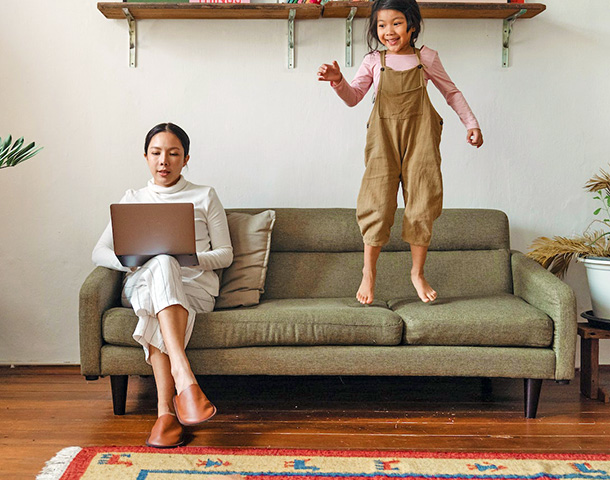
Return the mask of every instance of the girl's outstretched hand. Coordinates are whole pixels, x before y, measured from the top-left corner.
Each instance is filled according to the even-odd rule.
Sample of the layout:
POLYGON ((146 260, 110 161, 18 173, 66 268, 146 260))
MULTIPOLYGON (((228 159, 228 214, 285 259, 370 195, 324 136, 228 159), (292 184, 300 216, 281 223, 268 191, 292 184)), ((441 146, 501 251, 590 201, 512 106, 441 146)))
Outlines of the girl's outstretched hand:
POLYGON ((338 63, 335 61, 333 61, 332 65, 328 64, 324 64, 319 68, 317 73, 319 81, 329 81, 335 84, 339 83, 343 79, 338 63))
POLYGON ((475 146, 478 148, 482 146, 483 144, 483 138, 481 130, 477 128, 473 129, 469 129, 467 133, 467 142, 471 145, 475 146))

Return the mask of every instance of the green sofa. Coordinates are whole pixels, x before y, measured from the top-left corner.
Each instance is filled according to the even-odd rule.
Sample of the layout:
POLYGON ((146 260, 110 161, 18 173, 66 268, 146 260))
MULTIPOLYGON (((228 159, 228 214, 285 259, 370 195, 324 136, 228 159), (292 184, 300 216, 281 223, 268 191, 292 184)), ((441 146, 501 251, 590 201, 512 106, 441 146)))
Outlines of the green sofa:
MULTIPOLYGON (((391 240, 380 255, 375 303, 363 307, 354 299, 361 277, 363 247, 353 209, 279 209, 277 208, 264 293, 258 306, 221 310, 198 315, 187 352, 196 375, 344 375, 505 377, 525 379, 525 417, 535 418, 543 378, 565 383, 573 378, 576 341, 576 302, 571 288, 520 252, 510 251, 508 218, 502 211, 470 209, 446 209, 435 223, 425 274, 440 295, 432 305, 420 302, 410 282, 410 254, 407 245, 400 240, 401 209, 397 213, 391 240)), ((122 273, 97 266, 84 282, 80 294, 80 349, 82 374, 91 379, 110 374, 115 414, 124 414, 128 375, 147 375, 153 372, 145 362, 142 348, 131 338, 137 319, 132 310, 120 306, 122 273)), ((264 209, 232 210, 256 214, 264 209)))

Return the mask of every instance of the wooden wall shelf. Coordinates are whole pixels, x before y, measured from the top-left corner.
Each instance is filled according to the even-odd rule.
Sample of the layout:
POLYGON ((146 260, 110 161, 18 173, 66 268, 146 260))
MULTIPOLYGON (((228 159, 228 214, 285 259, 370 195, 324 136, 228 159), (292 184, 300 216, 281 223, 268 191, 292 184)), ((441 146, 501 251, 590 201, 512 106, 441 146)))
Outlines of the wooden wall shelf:
MULTIPOLYGON (((527 12, 520 18, 532 18, 545 10, 546 6, 539 3, 527 3, 523 4, 511 3, 498 4, 480 3, 462 3, 433 2, 429 3, 420 3, 420 8, 423 18, 466 19, 506 19, 519 12, 524 8, 527 12)), ((323 18, 346 18, 353 6, 357 8, 356 17, 362 18, 370 16, 371 2, 332 1, 324 5, 323 18)))
MULTIPOLYGON (((238 4, 174 3, 116 2, 99 2, 96 7, 108 19, 126 19, 129 25, 130 67, 136 67, 136 20, 152 19, 279 19, 288 20, 288 68, 294 68, 294 20, 313 20, 323 18, 346 18, 346 66, 352 66, 352 23, 354 18, 369 17, 371 8, 371 1, 331 1, 321 5, 314 4, 260 3, 238 4)), ((543 12, 547 7, 540 3, 463 3, 431 2, 419 4, 423 18, 466 19, 503 19, 502 67, 508 67, 509 42, 513 24, 519 18, 531 18, 543 12)))
POLYGON ((125 19, 124 8, 128 8, 135 20, 152 19, 288 19, 290 10, 296 10, 295 19, 319 19, 322 15, 323 6, 315 4, 258 4, 254 3, 246 4, 215 4, 193 3, 145 3, 106 2, 98 4, 98 8, 105 17, 111 19, 125 19))
MULTIPOLYGON (((288 4, 284 3, 274 4, 261 3, 239 4, 172 3, 101 2, 97 4, 99 10, 108 19, 125 19, 123 8, 128 8, 135 20, 148 19, 288 19, 290 9, 296 10, 296 19, 339 18, 347 18, 352 6, 357 8, 356 17, 369 17, 372 2, 362 1, 358 2, 338 1, 330 1, 323 6, 314 4, 288 4)), ((546 6, 539 3, 512 4, 464 3, 431 2, 419 4, 423 18, 470 19, 505 19, 517 13, 524 8, 527 12, 521 18, 531 18, 544 11, 546 6)))

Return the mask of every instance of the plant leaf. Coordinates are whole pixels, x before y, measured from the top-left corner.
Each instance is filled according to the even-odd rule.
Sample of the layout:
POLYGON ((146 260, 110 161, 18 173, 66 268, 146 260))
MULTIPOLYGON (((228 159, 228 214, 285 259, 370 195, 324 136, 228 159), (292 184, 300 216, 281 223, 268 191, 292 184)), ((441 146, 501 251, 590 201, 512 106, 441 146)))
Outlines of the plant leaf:
POLYGON ((43 149, 43 147, 39 147, 39 148, 28 154, 24 158, 23 156, 14 162, 12 166, 16 166, 16 165, 25 161, 37 154, 39 151, 43 149))
POLYGON ((3 140, 0 137, 0 168, 5 168, 17 165, 37 154, 43 147, 34 150, 35 146, 35 141, 24 147, 24 139, 22 136, 11 145, 12 137, 10 134, 9 137, 3 140))
POLYGON ((7 163, 9 163, 11 167, 15 164, 16 160, 18 160, 23 154, 27 154, 29 150, 30 150, 34 147, 35 143, 33 141, 31 144, 27 145, 27 146, 15 151, 11 151, 7 158, 7 163))
POLYGON ((24 142, 24 138, 22 137, 19 138, 19 139, 15 141, 13 145, 10 149, 9 151, 9 155, 14 152, 16 151, 22 146, 24 142))
POLYGON ((9 137, 5 139, 4 143, 3 141, 2 143, 0 138, 0 159, 4 158, 3 157, 4 152, 7 151, 11 143, 12 139, 11 135, 9 135, 9 137))
POLYGON ((601 207, 599 208, 594 211, 594 215, 598 215, 600 213, 601 209, 601 207))
POLYGON ((23 143, 23 137, 21 137, 21 138, 14 142, 14 143, 6 153, 5 156, 7 163, 11 163, 13 157, 17 154, 18 154, 23 143))
POLYGON ((35 144, 35 142, 33 142, 28 145, 20 150, 9 156, 9 161, 12 167, 13 166, 17 164, 20 163, 20 159, 25 156, 34 148, 35 144))

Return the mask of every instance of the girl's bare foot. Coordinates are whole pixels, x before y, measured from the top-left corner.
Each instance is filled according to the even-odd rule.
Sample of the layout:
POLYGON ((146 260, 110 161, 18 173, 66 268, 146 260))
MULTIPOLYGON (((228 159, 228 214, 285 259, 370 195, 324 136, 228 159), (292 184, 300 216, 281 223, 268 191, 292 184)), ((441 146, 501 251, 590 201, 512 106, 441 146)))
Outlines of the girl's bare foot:
POLYGON ((373 302, 376 276, 376 270, 367 271, 369 270, 363 270, 363 276, 362 281, 357 293, 356 297, 358 301, 362 304, 370 304, 373 302))
POLYGON ((411 278, 412 282, 421 300, 426 303, 433 302, 437 297, 437 293, 429 284, 422 273, 411 272, 411 278))

